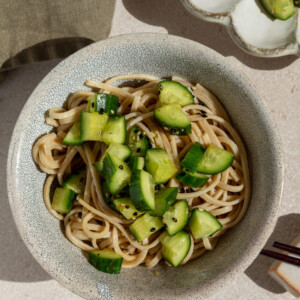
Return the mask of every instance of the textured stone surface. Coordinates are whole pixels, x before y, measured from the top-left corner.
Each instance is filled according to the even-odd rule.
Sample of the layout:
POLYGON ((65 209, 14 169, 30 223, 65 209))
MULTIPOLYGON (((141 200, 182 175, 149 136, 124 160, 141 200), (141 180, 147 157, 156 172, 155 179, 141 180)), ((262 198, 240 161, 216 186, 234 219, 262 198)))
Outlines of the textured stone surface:
MULTIPOLYGON (((245 73, 256 86, 260 94, 265 98, 281 134, 285 156, 286 172, 286 180, 280 212, 282 216, 279 220, 269 244, 276 239, 285 242, 292 240, 299 231, 300 208, 297 199, 299 199, 299 122, 300 110, 299 101, 300 91, 299 87, 300 61, 290 57, 269 60, 251 57, 237 49, 225 32, 218 32, 220 26, 199 21, 180 10, 180 5, 173 5, 174 14, 163 19, 157 18, 166 11, 167 5, 158 6, 158 1, 153 1, 151 8, 143 1, 136 5, 131 1, 124 1, 126 9, 118 1, 111 35, 141 31, 164 32, 168 31, 173 34, 181 35, 208 45, 225 55, 241 70, 245 73), (148 17, 156 11, 156 16, 148 17)), ((0 202, 2 215, 0 232, 2 241, 0 251, 2 259, 0 266, 0 282, 1 298, 6 299, 81 299, 62 287, 41 269, 26 249, 17 232, 8 206, 5 176, 0 178, 1 198, 0 202)), ((37 84, 57 62, 48 62, 30 66, 11 72, 8 78, 0 87, 0 133, 1 137, 0 150, 0 165, 4 175, 5 171, 8 145, 16 119, 28 97, 37 84)), ((268 277, 266 271, 272 260, 260 256, 232 285, 224 287, 220 294, 214 295, 209 299, 293 299, 268 277)))

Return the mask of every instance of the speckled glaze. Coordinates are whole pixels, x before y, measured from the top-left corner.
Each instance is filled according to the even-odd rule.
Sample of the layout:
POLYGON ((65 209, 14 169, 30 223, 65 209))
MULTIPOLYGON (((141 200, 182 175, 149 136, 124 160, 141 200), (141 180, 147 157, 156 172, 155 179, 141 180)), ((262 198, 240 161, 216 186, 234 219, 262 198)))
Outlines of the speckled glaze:
POLYGON ((10 145, 7 169, 9 200, 17 226, 24 241, 31 253, 47 272, 70 290, 87 299, 204 299, 232 282, 236 276, 245 270, 258 254, 272 231, 277 218, 283 182, 283 161, 280 141, 273 122, 264 102, 247 79, 220 55, 212 50, 195 42, 182 38, 161 34, 133 34, 111 38, 91 45, 77 52, 62 62, 44 78, 29 98, 17 122, 10 145), (250 206, 246 215, 240 224, 229 231, 223 236, 215 250, 190 263, 175 269, 163 265, 156 267, 160 275, 155 275, 153 270, 140 267, 131 270, 125 269, 118 275, 110 275, 99 272, 90 265, 80 250, 70 243, 63 234, 60 223, 49 214, 44 205, 42 197, 42 189, 46 176, 37 170, 31 156, 32 143, 42 134, 51 131, 50 127, 44 124, 44 112, 54 106, 61 106, 70 92, 80 89, 87 89, 82 85, 86 79, 103 80, 116 74, 143 73, 156 75, 161 77, 175 75, 183 77, 193 82, 200 82, 218 96, 228 112, 234 125, 241 134, 247 149, 252 181, 252 197, 250 206))
POLYGON ((300 26, 298 25, 300 17, 299 13, 299 9, 295 7, 296 13, 289 19, 285 21, 271 18, 266 12, 260 3, 260 0, 216 0, 212 1, 202 0, 181 0, 186 9, 191 13, 197 17, 207 21, 219 23, 225 26, 235 43, 247 52, 253 55, 260 56, 275 57, 293 54, 300 55, 299 44, 300 46, 300 26))

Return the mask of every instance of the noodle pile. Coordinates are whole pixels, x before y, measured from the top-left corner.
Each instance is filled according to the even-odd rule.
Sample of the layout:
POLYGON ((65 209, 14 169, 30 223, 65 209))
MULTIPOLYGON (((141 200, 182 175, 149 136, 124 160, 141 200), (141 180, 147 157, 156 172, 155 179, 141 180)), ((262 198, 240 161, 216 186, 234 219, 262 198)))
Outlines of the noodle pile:
POLYGON ((59 108, 50 108, 46 123, 54 127, 56 131, 39 138, 33 147, 33 158, 42 171, 49 174, 45 182, 43 195, 45 204, 50 213, 56 218, 63 221, 66 235, 71 242, 83 250, 88 252, 99 249, 110 248, 123 257, 123 268, 132 268, 144 263, 149 268, 154 267, 162 258, 160 241, 166 234, 159 231, 153 234, 141 243, 136 242, 128 227, 135 220, 128 220, 110 208, 105 202, 102 194, 100 177, 93 165, 105 151, 107 147, 103 142, 87 142, 80 146, 65 146, 62 142, 68 131, 75 121, 80 120, 80 112, 85 110, 87 97, 97 92, 110 93, 118 96, 121 104, 117 113, 124 115, 127 123, 127 132, 133 126, 138 127, 149 139, 153 147, 163 148, 172 160, 177 168, 180 169, 180 161, 196 141, 205 146, 212 144, 232 152, 235 156, 233 164, 226 170, 220 174, 212 175, 207 183, 200 189, 185 188, 179 181, 174 178, 169 181, 168 187, 179 187, 177 199, 187 199, 190 211, 196 208, 204 209, 217 217, 223 228, 212 237, 195 240, 191 234, 191 248, 183 263, 198 257, 206 251, 214 248, 220 236, 242 219, 248 207, 250 196, 250 182, 246 152, 240 137, 231 124, 227 114, 215 96, 198 83, 196 86, 177 77, 171 78, 190 88, 195 97, 195 103, 182 108, 187 115, 192 125, 192 134, 185 136, 175 136, 164 131, 155 121, 153 115, 153 110, 159 106, 158 99, 157 84, 161 79, 151 76, 134 74, 114 77, 103 83, 89 80, 85 83, 93 91, 78 91, 69 96, 67 103, 67 109, 59 108), (78 195, 69 214, 63 216, 51 208, 50 192, 53 181, 57 179, 58 183, 62 184, 64 180, 73 170, 86 165, 87 173, 86 185, 83 195, 78 195), (142 80, 148 82, 139 87, 119 87, 112 85, 121 80, 142 80))

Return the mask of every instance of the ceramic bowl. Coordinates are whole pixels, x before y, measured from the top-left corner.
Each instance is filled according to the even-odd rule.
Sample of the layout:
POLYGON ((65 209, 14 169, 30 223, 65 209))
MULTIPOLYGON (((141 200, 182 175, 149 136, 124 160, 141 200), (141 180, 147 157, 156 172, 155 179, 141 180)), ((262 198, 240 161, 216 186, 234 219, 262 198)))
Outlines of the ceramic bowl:
POLYGON ((259 56, 274 57, 292 54, 300 55, 300 28, 298 24, 300 19, 299 8, 295 7, 296 13, 289 19, 285 21, 277 20, 272 19, 265 11, 260 3, 260 0, 215 0, 211 1, 203 0, 181 0, 186 9, 195 16, 208 21, 219 23, 225 26, 228 32, 237 45, 247 52, 254 55, 259 56))
POLYGON ((79 51, 63 61, 44 78, 31 95, 24 107, 17 122, 10 145, 7 169, 9 200, 17 226, 24 241, 33 256, 50 275, 73 292, 87 299, 174 299, 205 298, 231 282, 249 266, 264 245, 272 231, 276 221, 283 183, 283 169, 281 144, 266 105, 249 81, 222 56, 210 49, 200 44, 183 38, 161 34, 133 34, 111 38, 91 45, 79 51), (103 80, 116 74, 145 73, 163 77, 174 75, 180 76, 194 82, 200 82, 214 93, 222 102, 243 139, 247 148, 252 184, 252 194, 251 203, 246 215, 240 224, 227 232, 221 239, 215 250, 192 262, 178 268, 158 266, 159 275, 155 275, 153 269, 147 269, 143 266, 133 269, 125 269, 118 275, 111 275, 99 272, 88 263, 82 252, 67 240, 62 231, 61 223, 50 215, 43 204, 42 191, 46 175, 38 171, 32 159, 31 151, 34 141, 41 135, 52 129, 44 123, 44 112, 54 106, 61 106, 70 92, 87 88, 82 84, 88 79, 103 80))

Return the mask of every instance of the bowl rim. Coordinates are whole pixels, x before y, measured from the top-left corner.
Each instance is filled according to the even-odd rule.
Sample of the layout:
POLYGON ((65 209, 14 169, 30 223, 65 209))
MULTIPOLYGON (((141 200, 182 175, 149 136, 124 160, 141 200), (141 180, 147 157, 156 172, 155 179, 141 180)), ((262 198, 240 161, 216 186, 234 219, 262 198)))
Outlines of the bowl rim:
MULTIPOLYGON (((172 35, 161 33, 134 33, 130 34, 125 34, 108 38, 89 45, 76 52, 63 60, 46 75, 39 83, 29 97, 24 105, 15 125, 9 147, 7 163, 7 184, 8 198, 14 220, 21 237, 27 248, 42 268, 56 280, 64 286, 76 294, 82 297, 88 296, 76 288, 76 284, 72 284, 63 276, 53 268, 53 265, 43 262, 41 257, 35 254, 33 247, 26 239, 26 229, 22 225, 22 214, 16 209, 21 199, 18 199, 18 193, 16 189, 17 167, 17 161, 19 156, 16 150, 20 148, 20 140, 18 136, 22 130, 22 123, 27 119, 36 95, 48 89, 46 87, 53 86, 58 78, 67 72, 70 67, 74 67, 78 62, 82 62, 85 52, 89 53, 88 58, 105 49, 113 45, 117 46, 129 42, 134 43, 143 41, 148 42, 150 41, 154 43, 159 39, 170 43, 179 42, 191 47, 205 52, 209 55, 212 55, 226 64, 227 69, 234 74, 238 74, 241 79, 261 102, 257 102, 266 113, 268 124, 273 126, 269 127, 272 133, 270 138, 274 141, 278 143, 278 147, 274 149, 274 155, 277 159, 278 163, 274 174, 274 195, 273 202, 266 216, 266 222, 269 226, 264 226, 256 237, 256 241, 242 254, 238 260, 234 262, 224 278, 217 277, 213 285, 213 289, 209 284, 203 284, 207 290, 207 295, 218 293, 223 287, 233 282, 235 278, 249 266, 255 259, 273 231, 277 221, 281 198, 283 189, 284 171, 284 164, 282 146, 277 128, 264 100, 258 93, 247 77, 234 65, 223 56, 212 49, 197 42, 184 38, 172 35)), ((189 291, 193 296, 197 297, 197 288, 189 291)))

